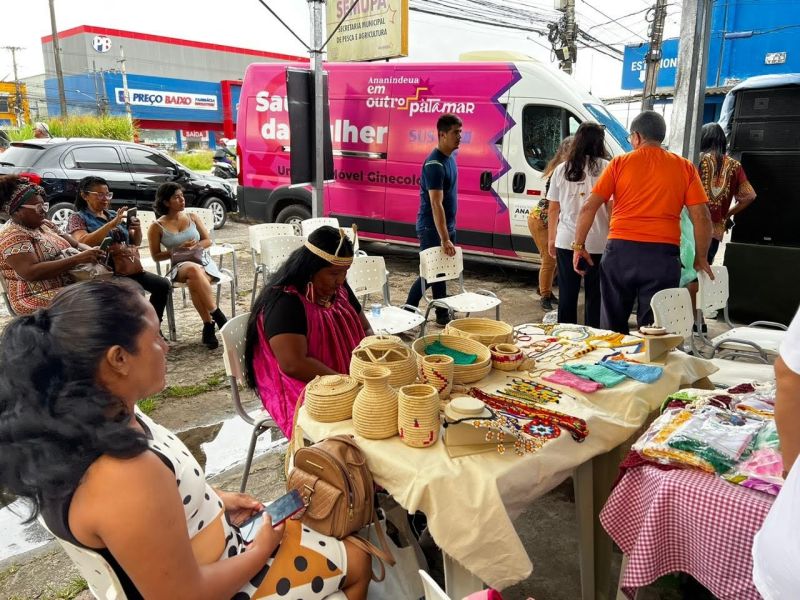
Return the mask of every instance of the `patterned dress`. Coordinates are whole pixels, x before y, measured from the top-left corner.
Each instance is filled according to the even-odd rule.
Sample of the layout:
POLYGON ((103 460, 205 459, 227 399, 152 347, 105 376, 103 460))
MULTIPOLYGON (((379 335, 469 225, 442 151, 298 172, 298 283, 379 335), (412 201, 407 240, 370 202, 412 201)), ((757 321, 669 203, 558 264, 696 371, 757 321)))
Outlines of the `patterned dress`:
POLYGON ((722 165, 718 173, 714 175, 717 165, 715 156, 709 152, 701 156, 698 169, 702 183, 708 199, 708 205, 711 215, 714 239, 721 241, 725 231, 725 221, 734 196, 738 200, 748 200, 754 198, 756 194, 752 186, 749 182, 742 166, 738 161, 728 156, 723 156, 722 165))
POLYGON ((24 253, 34 254, 38 262, 52 261, 61 258, 60 253, 71 245, 59 235, 56 229, 46 222, 36 229, 30 229, 10 220, 0 230, 0 270, 6 282, 8 296, 12 307, 17 314, 30 314, 41 308, 47 307, 55 295, 65 286, 73 282, 67 273, 52 278, 36 281, 28 281, 22 278, 11 266, 6 259, 11 256, 24 253))

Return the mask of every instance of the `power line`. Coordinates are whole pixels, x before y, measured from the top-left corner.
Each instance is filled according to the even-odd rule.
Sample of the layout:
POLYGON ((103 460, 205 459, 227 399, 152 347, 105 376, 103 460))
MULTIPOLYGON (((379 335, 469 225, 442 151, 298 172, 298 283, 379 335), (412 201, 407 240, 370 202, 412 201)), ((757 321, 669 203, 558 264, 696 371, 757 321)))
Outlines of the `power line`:
POLYGON ((634 31, 625 25, 618 22, 618 19, 611 17, 607 14, 591 4, 586 0, 581 0, 585 5, 601 15, 612 22, 625 29, 634 35, 640 38, 645 41, 647 41, 645 37, 638 33, 634 31))

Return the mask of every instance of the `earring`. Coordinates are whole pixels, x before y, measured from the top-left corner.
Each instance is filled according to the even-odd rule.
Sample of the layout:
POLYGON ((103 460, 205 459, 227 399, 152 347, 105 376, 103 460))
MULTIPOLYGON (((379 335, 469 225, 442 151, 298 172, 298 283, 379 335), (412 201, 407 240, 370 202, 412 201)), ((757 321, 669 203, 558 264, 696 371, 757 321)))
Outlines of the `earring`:
POLYGON ((315 301, 314 294, 314 290, 312 282, 309 281, 307 285, 306 290, 305 296, 308 301, 312 303, 316 302, 315 301))

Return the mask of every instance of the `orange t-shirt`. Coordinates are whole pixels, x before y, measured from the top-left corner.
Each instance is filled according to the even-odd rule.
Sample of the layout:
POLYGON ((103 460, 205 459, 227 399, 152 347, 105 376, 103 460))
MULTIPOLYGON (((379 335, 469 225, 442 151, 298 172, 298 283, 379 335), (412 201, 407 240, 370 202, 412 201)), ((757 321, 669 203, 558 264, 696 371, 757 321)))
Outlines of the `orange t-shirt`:
POLYGON ((593 189, 593 193, 597 194, 607 201, 613 197, 614 202, 608 238, 644 242, 680 244, 680 215, 684 205, 688 206, 707 203, 707 198, 697 171, 691 162, 680 156, 658 147, 644 146, 626 154, 616 157, 607 165, 593 189))

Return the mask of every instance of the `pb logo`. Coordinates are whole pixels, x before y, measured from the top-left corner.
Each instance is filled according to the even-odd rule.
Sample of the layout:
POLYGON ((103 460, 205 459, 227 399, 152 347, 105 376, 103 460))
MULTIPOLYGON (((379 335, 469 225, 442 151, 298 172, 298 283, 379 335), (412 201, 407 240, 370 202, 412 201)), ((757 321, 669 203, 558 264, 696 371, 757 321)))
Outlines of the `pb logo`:
POLYGON ((98 35, 93 37, 92 46, 95 51, 99 53, 105 53, 111 50, 112 43, 109 37, 105 36, 98 35))

